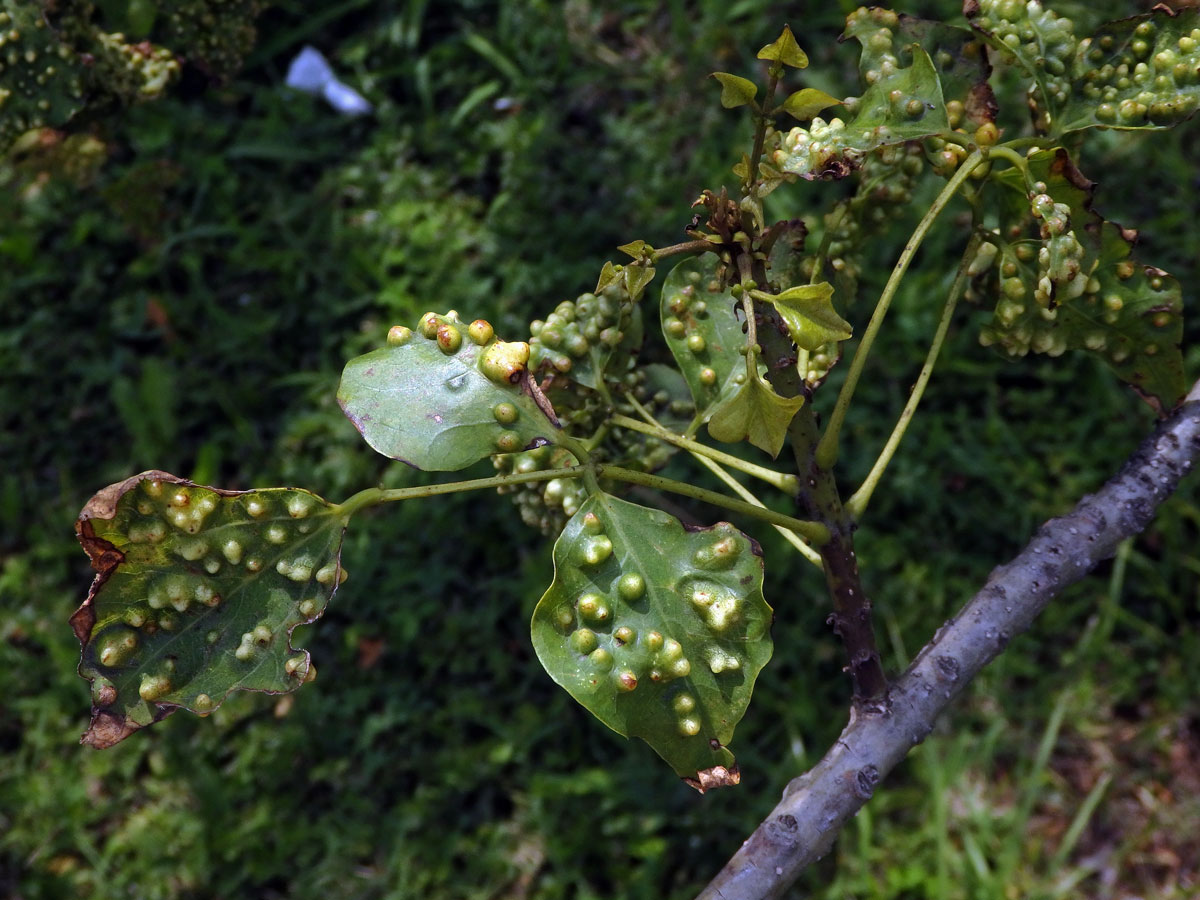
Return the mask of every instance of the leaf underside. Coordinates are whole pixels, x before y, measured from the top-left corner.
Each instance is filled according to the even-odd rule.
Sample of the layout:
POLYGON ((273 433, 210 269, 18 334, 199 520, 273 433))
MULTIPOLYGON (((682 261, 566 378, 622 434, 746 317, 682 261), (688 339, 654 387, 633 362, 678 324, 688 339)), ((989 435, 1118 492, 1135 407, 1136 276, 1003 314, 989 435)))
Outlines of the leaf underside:
POLYGON ((688 782, 699 789, 737 781, 736 763, 727 746, 748 704, 755 679, 771 655, 771 610, 762 597, 762 553, 754 542, 728 523, 687 531, 678 519, 598 492, 589 497, 554 545, 554 581, 535 609, 532 625, 533 642, 540 661, 554 680, 609 727, 623 735, 641 737, 688 782))
POLYGON ((181 707, 203 715, 212 711, 234 690, 288 693, 315 674, 307 651, 290 646, 292 629, 318 619, 345 574, 339 563, 345 521, 336 508, 307 491, 289 488, 234 492, 200 486, 161 471, 148 471, 102 490, 85 506, 75 528, 97 574, 86 599, 70 620, 81 645, 80 675, 92 683, 93 719, 81 742, 102 750, 181 707))

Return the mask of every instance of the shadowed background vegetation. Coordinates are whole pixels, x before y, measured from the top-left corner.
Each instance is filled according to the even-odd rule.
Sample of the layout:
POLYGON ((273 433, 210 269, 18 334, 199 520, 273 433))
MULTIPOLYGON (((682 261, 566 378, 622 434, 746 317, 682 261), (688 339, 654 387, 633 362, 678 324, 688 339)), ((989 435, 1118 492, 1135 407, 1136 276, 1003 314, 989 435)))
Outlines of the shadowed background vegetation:
MULTIPOLYGON (((222 85, 189 70, 166 98, 81 124, 73 138, 22 143, 0 167, 0 897, 684 898, 692 895, 841 728, 849 690, 819 577, 767 529, 747 526, 764 544, 777 647, 735 741, 743 785, 699 798, 643 746, 612 735, 544 676, 529 646, 529 613, 550 579, 550 546, 525 528, 506 499, 478 493, 381 509, 354 520, 342 559, 351 576, 322 620, 301 637, 321 672, 317 682, 286 698, 237 694, 208 720, 180 714, 102 754, 77 746, 90 706, 67 617, 84 596, 91 574, 71 532, 77 511, 97 488, 152 466, 225 488, 301 485, 336 501, 369 484, 401 485, 426 477, 370 453, 332 400, 343 361, 381 342, 388 325, 449 307, 491 319, 505 337, 591 285, 615 246, 639 237, 659 246, 680 238, 699 190, 725 184, 749 137, 744 118, 720 109, 710 70, 757 74, 754 52, 789 21, 812 59, 807 83, 839 95, 857 92, 855 51, 834 41, 850 5, 737 2, 379 2, 273 3, 258 19, 258 40, 239 73, 222 85), (288 61, 309 42, 376 105, 376 114, 352 120, 282 85, 288 61)), ((795 894, 823 898, 1195 897, 1200 853, 1200 489, 1194 479, 1113 563, 1065 595, 986 674, 892 778, 795 894)), ((1008 363, 976 342, 981 313, 963 309, 922 409, 857 539, 888 668, 896 670, 1038 525, 1102 483, 1153 424, 1149 410, 1098 363, 1081 355, 1008 363)), ((1151 137, 1095 136, 1081 157, 1105 216, 1142 229, 1140 258, 1176 273, 1194 310, 1200 129, 1193 123, 1151 137)), ((843 455, 861 479, 905 399, 935 322, 963 234, 950 216, 933 233, 905 286, 847 428, 843 455)), ((861 322, 920 209, 919 201, 872 250, 851 319, 861 322)), ((816 216, 844 187, 801 184, 777 200, 776 214, 816 216)), ((1055 4, 1091 23, 1109 16, 1095 5, 1055 4)), ((953 17, 954 3, 909 6, 909 11, 953 17)), ((1189 350, 1188 373, 1200 374, 1200 352, 1189 350)), ((1185 347, 1200 345, 1194 312, 1185 347)))

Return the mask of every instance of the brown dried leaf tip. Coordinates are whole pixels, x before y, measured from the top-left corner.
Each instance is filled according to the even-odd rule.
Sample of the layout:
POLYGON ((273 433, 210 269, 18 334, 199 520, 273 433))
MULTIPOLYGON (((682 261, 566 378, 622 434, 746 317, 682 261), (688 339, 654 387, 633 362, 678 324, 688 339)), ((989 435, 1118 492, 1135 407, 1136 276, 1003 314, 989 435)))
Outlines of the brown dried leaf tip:
POLYGON ((689 777, 683 779, 685 783, 697 790, 701 795, 714 788, 730 786, 735 786, 740 783, 740 772, 737 766, 728 768, 718 765, 698 772, 695 778, 689 777))

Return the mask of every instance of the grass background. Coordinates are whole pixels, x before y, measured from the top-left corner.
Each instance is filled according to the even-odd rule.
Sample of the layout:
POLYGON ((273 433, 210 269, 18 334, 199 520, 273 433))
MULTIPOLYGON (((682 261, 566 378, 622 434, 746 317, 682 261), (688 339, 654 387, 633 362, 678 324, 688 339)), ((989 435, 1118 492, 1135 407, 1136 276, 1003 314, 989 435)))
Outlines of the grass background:
MULTIPOLYGON (((720 109, 708 71, 757 72, 752 53, 790 20, 813 60, 809 83, 840 94, 854 91, 856 52, 834 42, 848 5, 813 8, 758 2, 294 2, 272 5, 244 71, 224 88, 186 81, 170 98, 94 123, 92 154, 28 154, 0 164, 0 649, 0 897, 688 898, 839 731, 849 694, 818 577, 762 528, 777 647, 734 745, 745 775, 741 788, 700 797, 673 778, 646 747, 608 733, 547 679, 530 651, 528 615, 549 580, 549 545, 524 529, 505 499, 475 494, 365 514, 346 537, 347 583, 325 617, 302 637, 322 673, 317 683, 285 699, 239 694, 208 720, 179 715, 103 754, 77 746, 89 703, 67 619, 91 577, 71 533, 75 514, 96 488, 151 466, 229 488, 295 483, 337 500, 370 483, 413 484, 415 473, 371 456, 332 401, 343 360, 378 344, 388 324, 447 307, 490 318, 507 335, 589 285, 616 245, 640 236, 657 245, 677 238, 700 189, 725 183, 748 138, 743 118, 720 109), (376 115, 352 121, 280 86, 288 60, 311 41, 378 106, 376 115)), ((975 685, 878 793, 794 895, 825 898, 1196 897, 1200 854, 1200 495, 1194 478, 1113 562, 1061 598, 975 685)), ((1153 424, 1147 409, 1087 356, 1006 363, 976 344, 981 311, 964 310, 914 426, 858 538, 887 666, 895 671, 1034 529, 1104 481, 1153 424)), ((1097 204, 1110 218, 1142 228, 1141 258, 1178 274, 1194 306, 1198 129, 1194 123, 1151 137, 1096 135, 1083 153, 1083 171, 1102 184, 1097 204)), ((950 216, 935 231, 908 279, 846 430, 847 484, 865 473, 914 379, 960 237, 950 216)), ((918 207, 870 251, 862 296, 880 286, 918 207)), ((799 185, 791 202, 809 216, 826 207, 840 186, 799 185)), ((953 3, 929 4, 911 11, 954 16, 953 3)), ((1104 9, 1058 4, 1088 22, 1104 9)))

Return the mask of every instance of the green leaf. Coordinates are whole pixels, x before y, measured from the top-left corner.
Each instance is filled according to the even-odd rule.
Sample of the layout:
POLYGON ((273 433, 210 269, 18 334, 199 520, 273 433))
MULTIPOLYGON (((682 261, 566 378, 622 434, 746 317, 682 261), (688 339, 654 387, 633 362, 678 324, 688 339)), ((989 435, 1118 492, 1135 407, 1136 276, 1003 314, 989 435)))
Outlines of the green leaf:
POLYGON ((711 76, 719 81, 722 87, 720 102, 724 108, 735 108, 752 103, 757 93, 757 86, 750 80, 724 72, 714 72, 711 76))
POLYGON ((827 344, 849 339, 852 335, 852 326, 835 312, 832 304, 833 286, 827 282, 792 287, 776 295, 755 292, 754 298, 769 301, 777 308, 787 327, 790 336, 795 344, 805 350, 815 351, 827 344))
POLYGON ((85 104, 88 68, 74 47, 60 39, 59 32, 46 26, 44 4, 15 0, 0 0, 0 11, 5 17, 2 34, 5 42, 5 54, 0 65, 0 153, 25 132, 42 127, 61 127, 85 104))
POLYGON ((620 246, 616 249, 639 261, 648 251, 652 252, 653 248, 648 245, 646 241, 639 239, 620 246))
POLYGON ((913 47, 911 66, 874 72, 875 80, 853 106, 849 121, 835 118, 827 123, 817 117, 809 129, 795 128, 781 138, 779 147, 772 153, 771 160, 782 173, 797 175, 807 179, 844 177, 860 166, 865 154, 879 147, 902 143, 948 131, 949 124, 940 82, 929 55, 919 47, 913 47))
POLYGON ((935 65, 946 103, 950 127, 974 129, 985 122, 994 121, 997 102, 988 81, 991 71, 981 37, 972 30, 894 12, 883 7, 860 8, 847 17, 845 35, 857 39, 862 47, 859 69, 868 83, 873 83, 887 68, 912 66, 913 46, 917 45, 929 55, 935 65))
POLYGON ((716 260, 714 255, 706 254, 678 263, 664 282, 660 305, 661 319, 665 339, 690 390, 701 421, 706 421, 717 404, 738 389, 737 378, 744 373, 743 349, 747 340, 734 310, 738 305, 729 292, 722 289, 716 276, 716 260))
POLYGON ((1066 73, 1078 46, 1071 19, 1059 15, 1039 2, 1024 3, 1013 0, 979 0, 964 7, 972 26, 1001 58, 1020 68, 1033 83, 1029 97, 1035 128, 1042 133, 1048 132, 1059 117, 1059 110, 1070 89, 1070 80, 1066 73))
POLYGON ((625 267, 624 271, 626 290, 634 304, 640 300, 645 289, 654 278, 656 270, 653 266, 633 264, 625 267))
POLYGON ((79 674, 92 683, 93 717, 82 743, 105 749, 181 707, 202 715, 213 711, 234 689, 286 693, 315 676, 308 652, 291 646, 292 629, 318 618, 346 573, 340 567, 340 547, 347 519, 336 508, 309 492, 290 488, 235 492, 202 487, 164 472, 148 471, 102 490, 85 506, 76 524, 77 534, 97 573, 87 598, 70 620, 82 647, 79 674))
POLYGON ((842 101, 822 91, 811 88, 805 88, 791 94, 785 99, 780 108, 795 118, 801 121, 809 120, 828 107, 841 104, 842 101))
POLYGON ((1138 263, 1132 256, 1133 234, 1098 216, 1090 206, 1094 186, 1076 169, 1065 150, 1045 150, 1027 157, 1032 177, 1046 186, 1046 195, 1061 206, 1054 210, 1035 197, 1034 204, 1050 214, 1034 218, 1023 180, 1015 170, 1007 170, 994 180, 1009 191, 995 206, 1002 214, 1000 229, 989 240, 998 247, 997 266, 988 273, 992 291, 997 300, 994 318, 981 334, 981 341, 1017 357, 1032 352, 1056 356, 1075 348, 1098 354, 1118 375, 1144 396, 1160 413, 1175 407, 1186 391, 1180 343, 1182 339, 1182 303, 1179 282, 1161 270, 1138 263), (1064 237, 1067 249, 1077 245, 1072 268, 1078 265, 1078 275, 1054 272, 1056 257, 1061 255, 1064 237), (1060 221, 1063 209, 1070 215, 1067 221, 1060 221))
POLYGON ((643 738, 677 773, 698 788, 738 782, 736 763, 727 747, 748 704, 755 679, 771 655, 771 610, 762 596, 763 567, 758 545, 727 522, 708 529, 686 530, 677 518, 597 492, 590 497, 567 525, 554 547, 555 579, 533 612, 532 635, 537 656, 552 678, 606 725, 623 735, 643 738))
POLYGON ((774 457, 778 455, 786 437, 787 428, 795 414, 804 403, 803 395, 790 398, 781 397, 758 373, 744 370, 734 392, 725 398, 711 414, 708 424, 708 432, 716 440, 732 443, 746 440, 774 457))
POLYGON ((764 46, 757 54, 757 59, 776 61, 792 67, 802 69, 807 67, 809 63, 808 57, 798 44, 789 26, 785 24, 778 38, 771 44, 764 46))
POLYGON ((1091 127, 1126 129, 1163 128, 1173 126, 1193 116, 1200 104, 1200 10, 1194 7, 1172 11, 1158 6, 1152 13, 1103 25, 1089 41, 1081 41, 1069 71, 1070 90, 1052 130, 1056 135, 1091 127))
POLYGON ((620 270, 610 261, 606 261, 600 274, 594 293, 599 294, 620 275, 620 270))
POLYGON ((457 320, 427 312, 415 333, 399 325, 389 332, 389 346, 351 360, 345 368, 337 397, 343 409, 373 450, 423 470, 456 471, 492 454, 512 452, 554 439, 556 425, 538 403, 539 395, 528 374, 529 345, 522 342, 504 342, 494 339, 491 326, 480 320, 467 327, 457 320))

